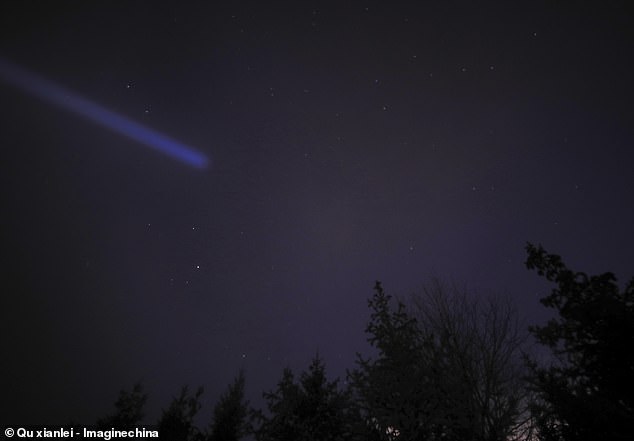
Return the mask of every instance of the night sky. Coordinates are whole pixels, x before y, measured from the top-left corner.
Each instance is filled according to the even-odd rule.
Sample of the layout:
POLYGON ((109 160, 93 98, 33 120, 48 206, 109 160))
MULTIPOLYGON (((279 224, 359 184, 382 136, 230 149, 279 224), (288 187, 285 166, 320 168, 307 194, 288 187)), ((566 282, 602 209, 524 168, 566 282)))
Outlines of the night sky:
POLYGON ((128 2, 127 3, 1 2, 0 18, 0 105, 2 295, 0 299, 2 424, 91 422, 110 411, 119 391, 141 379, 150 395, 147 420, 154 421, 183 384, 206 386, 204 415, 241 367, 246 370, 248 399, 260 405, 262 391, 274 388, 284 367, 303 370, 318 351, 332 376, 345 376, 358 351, 366 352, 367 302, 377 278, 391 295, 408 296, 433 275, 453 280, 477 297, 493 293, 510 295, 527 324, 541 322, 549 313, 538 302, 551 288, 524 266, 526 241, 538 243, 562 257, 571 268, 590 273, 615 272, 622 284, 634 274, 634 149, 634 20, 615 2, 572 2, 555 7, 544 2, 505 2, 497 5, 442 1, 292 2, 128 2), (209 161, 205 168, 195 168, 16 86, 6 75, 9 62, 125 118, 199 150, 209 161))

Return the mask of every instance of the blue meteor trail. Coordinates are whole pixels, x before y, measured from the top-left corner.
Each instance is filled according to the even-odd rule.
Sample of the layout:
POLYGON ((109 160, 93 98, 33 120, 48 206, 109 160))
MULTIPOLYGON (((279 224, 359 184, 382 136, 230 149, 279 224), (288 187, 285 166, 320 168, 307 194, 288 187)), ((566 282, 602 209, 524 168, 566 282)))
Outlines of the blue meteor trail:
POLYGON ((207 168, 209 161, 207 156, 201 152, 142 125, 104 108, 84 98, 14 64, 0 57, 0 79, 33 95, 48 101, 59 107, 69 110, 79 115, 87 118, 103 126, 161 152, 188 165, 201 169, 207 168))

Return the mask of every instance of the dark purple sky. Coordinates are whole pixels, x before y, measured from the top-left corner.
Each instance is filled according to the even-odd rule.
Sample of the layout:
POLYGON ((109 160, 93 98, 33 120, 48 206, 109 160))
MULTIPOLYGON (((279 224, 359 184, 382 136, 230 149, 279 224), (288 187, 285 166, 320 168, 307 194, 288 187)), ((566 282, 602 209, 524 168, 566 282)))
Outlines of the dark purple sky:
POLYGON ((205 402, 212 404, 241 367, 246 368, 248 396, 257 403, 262 390, 273 388, 285 366, 303 370, 318 350, 332 375, 343 375, 358 351, 365 351, 366 300, 378 278, 389 293, 404 296, 418 289, 430 275, 451 278, 481 296, 491 292, 511 295, 527 323, 540 322, 547 314, 538 301, 550 288, 523 266, 525 241, 542 243, 547 250, 562 255, 571 268, 592 273, 614 271, 622 282, 634 274, 633 71, 634 19, 613 1, 583 8, 577 2, 555 8, 539 1, 484 7, 473 2, 369 2, 348 4, 296 1, 292 7, 264 2, 217 4, 213 2, 127 2, 105 8, 89 2, 71 7, 57 1, 47 6, 4 1, 0 9, 0 56, 130 119, 202 150, 212 161, 205 171, 192 168, 0 81, 2 223, 1 378, 3 424, 90 421, 108 412, 119 390, 141 378, 150 393, 149 415, 153 420, 183 384, 206 386, 205 402))

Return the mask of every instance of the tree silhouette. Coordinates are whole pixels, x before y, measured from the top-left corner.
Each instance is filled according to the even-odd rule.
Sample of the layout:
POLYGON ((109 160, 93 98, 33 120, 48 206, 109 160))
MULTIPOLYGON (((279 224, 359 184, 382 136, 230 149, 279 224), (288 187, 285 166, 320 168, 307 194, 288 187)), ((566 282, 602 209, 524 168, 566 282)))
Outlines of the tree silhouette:
POLYGON ((366 331, 369 335, 368 341, 378 352, 376 359, 364 358, 358 354, 357 368, 348 373, 359 411, 365 422, 367 439, 388 440, 397 438, 404 439, 427 439, 442 435, 444 431, 446 413, 443 408, 446 394, 441 385, 436 381, 438 376, 433 340, 421 332, 416 319, 407 313, 404 304, 399 302, 395 311, 390 307, 391 297, 384 293, 381 283, 376 281, 374 296, 369 300, 369 306, 372 312, 366 331))
POLYGON ((446 435, 452 434, 458 439, 497 441, 530 437, 531 417, 529 409, 531 402, 525 383, 526 370, 523 360, 523 348, 527 335, 521 329, 517 312, 508 299, 500 296, 477 297, 437 279, 432 279, 420 292, 411 296, 411 312, 418 320, 418 325, 422 333, 433 342, 438 375, 436 381, 445 391, 445 408, 449 410, 451 426, 446 435))
POLYGON ((242 369, 234 381, 220 398, 213 411, 213 418, 208 439, 211 441, 236 441, 242 438, 247 433, 249 429, 247 425, 248 403, 244 399, 245 376, 242 369))
POLYGON ((253 418, 257 426, 254 432, 258 441, 288 440, 305 441, 315 441, 330 440, 335 441, 352 439, 350 428, 351 418, 349 397, 347 393, 339 390, 337 380, 331 382, 326 379, 325 366, 318 356, 313 359, 307 371, 301 374, 299 382, 295 381, 292 371, 288 368, 283 371, 283 375, 275 391, 264 393, 264 397, 267 401, 268 413, 266 414, 261 411, 254 411, 253 418))
POLYGON ((526 248, 528 257, 525 265, 558 286, 551 293, 540 301, 547 307, 555 309, 559 316, 551 320, 544 326, 531 327, 531 331, 540 343, 550 348, 554 356, 553 362, 547 366, 540 366, 535 361, 531 362, 534 386, 542 400, 535 410, 537 414, 542 440, 629 440, 634 432, 634 318, 634 278, 621 293, 612 272, 590 277, 583 273, 569 270, 558 255, 549 254, 540 246, 536 247, 529 243, 526 248))
POLYGON ((140 423, 144 416, 143 409, 147 400, 147 395, 143 391, 143 385, 138 381, 133 387, 132 391, 121 390, 118 398, 115 404, 116 411, 115 413, 97 421, 96 426, 101 429, 105 430, 113 428, 122 429, 134 428, 140 423))
POLYGON ((409 307, 400 301, 393 307, 380 282, 376 283, 374 296, 368 301, 372 314, 367 329, 370 343, 377 349, 378 355, 373 359, 358 357, 358 367, 349 374, 357 404, 366 423, 366 438, 381 440, 408 439, 426 439, 500 441, 523 435, 520 428, 528 417, 528 401, 524 382, 521 348, 523 340, 516 313, 508 302, 492 297, 484 303, 479 303, 454 289, 450 290, 436 279, 425 288, 424 292, 412 297, 409 307))
POLYGON ((195 394, 191 395, 187 386, 183 386, 178 398, 174 398, 167 410, 164 410, 162 415, 158 422, 158 429, 161 439, 165 439, 171 441, 196 441, 203 440, 205 437, 194 424, 194 419, 201 407, 200 398, 203 393, 203 388, 199 387, 195 394))

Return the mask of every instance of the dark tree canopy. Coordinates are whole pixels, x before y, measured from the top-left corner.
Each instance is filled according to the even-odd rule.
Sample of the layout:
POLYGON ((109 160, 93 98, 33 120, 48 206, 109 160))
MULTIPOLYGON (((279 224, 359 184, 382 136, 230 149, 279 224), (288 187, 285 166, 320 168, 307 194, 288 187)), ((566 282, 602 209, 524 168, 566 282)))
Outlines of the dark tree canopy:
POLYGON ((181 390, 179 397, 174 398, 167 410, 164 410, 162 415, 158 423, 158 430, 162 439, 177 441, 196 441, 204 439, 204 435, 200 432, 194 423, 194 419, 201 407, 200 398, 203 393, 203 388, 199 387, 194 395, 190 394, 187 386, 184 386, 181 390))
POLYGON ((369 301, 371 316, 367 329, 368 339, 378 352, 375 358, 358 357, 358 367, 349 374, 357 404, 366 423, 366 439, 388 440, 401 439, 427 439, 501 441, 506 440, 517 433, 517 428, 527 412, 523 412, 525 393, 521 379, 520 346, 522 342, 516 317, 511 307, 493 298, 483 307, 465 297, 447 289, 436 280, 421 295, 415 296, 409 307, 399 301, 394 308, 390 297, 384 291, 380 282, 376 283, 374 296, 369 301))
POLYGON ((288 368, 283 371, 283 375, 275 391, 264 393, 264 397, 267 402, 268 412, 255 411, 254 418, 256 424, 255 433, 257 441, 297 440, 295 441, 347 440, 351 439, 350 425, 353 418, 348 394, 338 388, 338 381, 328 381, 323 363, 320 358, 315 357, 309 367, 308 371, 302 373, 298 382, 294 378, 292 371, 288 368))
POLYGON ((133 428, 141 422, 144 416, 144 407, 147 400, 147 394, 144 393, 142 384, 138 382, 133 387, 132 391, 121 390, 115 405, 116 410, 114 414, 108 416, 97 421, 96 426, 105 430, 110 429, 113 427, 122 429, 133 428))
POLYGON ((535 362, 531 362, 534 385, 543 401, 536 409, 543 440, 622 440, 631 439, 634 428, 634 279, 621 292, 614 275, 610 273, 590 277, 580 272, 574 272, 566 267, 559 256, 547 253, 542 247, 528 244, 526 266, 557 285, 550 294, 540 301, 547 307, 553 309, 559 314, 544 326, 531 327, 531 331, 540 343, 550 348, 554 356, 554 362, 548 366, 540 366, 535 362))
POLYGON ((243 437, 249 430, 247 423, 248 409, 248 403, 244 399, 245 376, 244 371, 241 370, 235 380, 221 396, 218 402, 214 407, 212 423, 210 428, 209 441, 237 441, 243 437))
POLYGON ((444 395, 438 384, 433 383, 434 356, 430 343, 419 331, 416 320, 406 313, 404 304, 399 303, 395 312, 391 306, 391 297, 384 292, 381 283, 376 281, 374 296, 369 300, 371 315, 366 331, 369 336, 367 341, 378 350, 378 355, 374 360, 358 356, 358 367, 349 374, 357 404, 367 427, 367 437, 374 439, 393 439, 397 437, 404 439, 424 439, 430 436, 437 428, 440 415, 437 411, 441 406, 444 395))
POLYGON ((497 441, 529 437, 531 428, 529 407, 530 397, 526 389, 523 353, 527 333, 520 325, 518 314, 509 298, 501 295, 477 295, 434 277, 421 290, 411 296, 411 312, 417 319, 422 334, 433 343, 436 361, 438 365, 436 383, 441 385, 446 393, 445 407, 453 417, 451 433, 458 439, 497 441))

